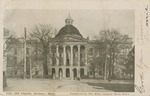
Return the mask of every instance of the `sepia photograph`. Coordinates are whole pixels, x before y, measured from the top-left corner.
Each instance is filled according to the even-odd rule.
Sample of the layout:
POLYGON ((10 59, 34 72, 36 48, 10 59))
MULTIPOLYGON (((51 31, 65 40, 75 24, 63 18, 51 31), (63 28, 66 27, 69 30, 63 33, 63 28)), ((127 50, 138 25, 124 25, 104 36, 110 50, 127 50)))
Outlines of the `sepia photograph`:
POLYGON ((6 92, 134 92, 135 78, 135 66, 134 62, 135 54, 135 11, 132 9, 97 9, 92 10, 88 9, 64 9, 60 10, 54 9, 5 9, 3 16, 3 91, 6 92))

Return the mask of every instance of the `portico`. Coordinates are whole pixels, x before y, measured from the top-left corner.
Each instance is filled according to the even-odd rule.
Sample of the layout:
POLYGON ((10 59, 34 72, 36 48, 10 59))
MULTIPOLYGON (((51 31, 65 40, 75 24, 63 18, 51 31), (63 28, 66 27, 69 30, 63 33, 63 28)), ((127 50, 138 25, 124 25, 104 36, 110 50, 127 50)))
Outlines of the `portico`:
MULTIPOLYGON (((80 77, 80 71, 82 67, 82 70, 85 70, 87 62, 87 54, 86 56, 87 49, 85 45, 58 45, 54 46, 56 47, 56 52, 53 54, 57 54, 52 56, 56 56, 51 58, 53 59, 57 59, 56 60, 52 60, 52 70, 53 68, 52 73, 53 73, 52 75, 56 77, 54 78, 59 78, 60 76, 64 78, 67 77, 72 77, 72 79, 75 77, 80 77), (60 68, 62 69, 60 72, 60 68), (55 69, 55 73, 54 71, 55 69)), ((81 74, 84 75, 86 74, 81 74)))

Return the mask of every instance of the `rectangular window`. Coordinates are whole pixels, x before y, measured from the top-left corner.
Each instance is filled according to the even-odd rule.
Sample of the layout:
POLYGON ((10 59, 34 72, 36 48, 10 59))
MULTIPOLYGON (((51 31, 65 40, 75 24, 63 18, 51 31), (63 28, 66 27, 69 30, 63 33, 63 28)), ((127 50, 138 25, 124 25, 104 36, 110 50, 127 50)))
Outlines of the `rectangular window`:
POLYGON ((83 57, 83 55, 81 53, 80 56, 81 60, 83 57))
POLYGON ((67 66, 69 66, 69 59, 67 59, 67 66))
POLYGON ((69 56, 70 55, 66 54, 66 58, 69 58, 69 56))
POLYGON ((26 48, 26 54, 29 54, 29 48, 26 48))

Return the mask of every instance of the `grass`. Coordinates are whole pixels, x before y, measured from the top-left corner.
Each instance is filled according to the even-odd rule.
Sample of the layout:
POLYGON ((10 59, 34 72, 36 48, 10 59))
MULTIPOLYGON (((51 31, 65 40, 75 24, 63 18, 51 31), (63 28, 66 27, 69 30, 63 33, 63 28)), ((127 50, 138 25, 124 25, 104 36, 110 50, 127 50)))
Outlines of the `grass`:
POLYGON ((111 90, 115 92, 134 92, 134 84, 119 84, 111 83, 113 84, 109 83, 86 83, 91 86, 103 87, 108 90, 111 90))

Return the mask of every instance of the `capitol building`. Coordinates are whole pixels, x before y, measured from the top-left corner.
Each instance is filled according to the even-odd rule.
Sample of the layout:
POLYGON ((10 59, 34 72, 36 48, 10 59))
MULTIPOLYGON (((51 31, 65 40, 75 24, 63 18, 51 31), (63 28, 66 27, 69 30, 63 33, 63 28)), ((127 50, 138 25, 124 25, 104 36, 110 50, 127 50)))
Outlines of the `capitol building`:
POLYGON ((82 36, 77 28, 73 26, 73 19, 69 16, 65 19, 66 25, 60 29, 58 33, 55 37, 56 41, 58 39, 60 42, 60 39, 62 44, 60 44, 55 46, 56 48, 56 56, 59 58, 56 58, 56 63, 52 62, 52 65, 50 69, 51 71, 52 76, 55 75, 56 75, 56 78, 64 78, 69 77, 73 79, 79 77, 83 75, 87 75, 87 54, 88 40, 87 38, 83 38, 83 36, 82 36))
MULTIPOLYGON (((90 63, 89 61, 92 56, 94 53, 94 43, 87 37, 88 38, 84 38, 78 29, 73 25, 73 21, 74 21, 70 15, 65 19, 65 21, 66 25, 60 29, 58 33, 55 35, 54 39, 58 42, 57 45, 51 45, 50 49, 51 51, 51 55, 48 59, 48 75, 53 79, 69 79, 74 80, 78 78, 90 77, 94 75, 93 74, 90 69, 89 67, 90 63)), ((6 77, 22 77, 24 73, 24 64, 23 60, 24 56, 24 52, 23 48, 24 48, 22 40, 16 40, 15 46, 14 46, 7 52, 5 61, 6 65, 6 77)), ((43 75, 43 65, 41 61, 40 60, 32 62, 34 61, 31 61, 30 63, 30 53, 32 53, 32 49, 33 49, 27 42, 26 51, 26 67, 25 71, 27 76, 25 77, 32 75, 32 77, 42 77, 43 75)), ((102 68, 98 70, 98 74, 101 76, 104 76, 104 66, 102 66, 102 68)), ((127 50, 129 51, 125 53, 127 53, 131 50, 127 50)))

